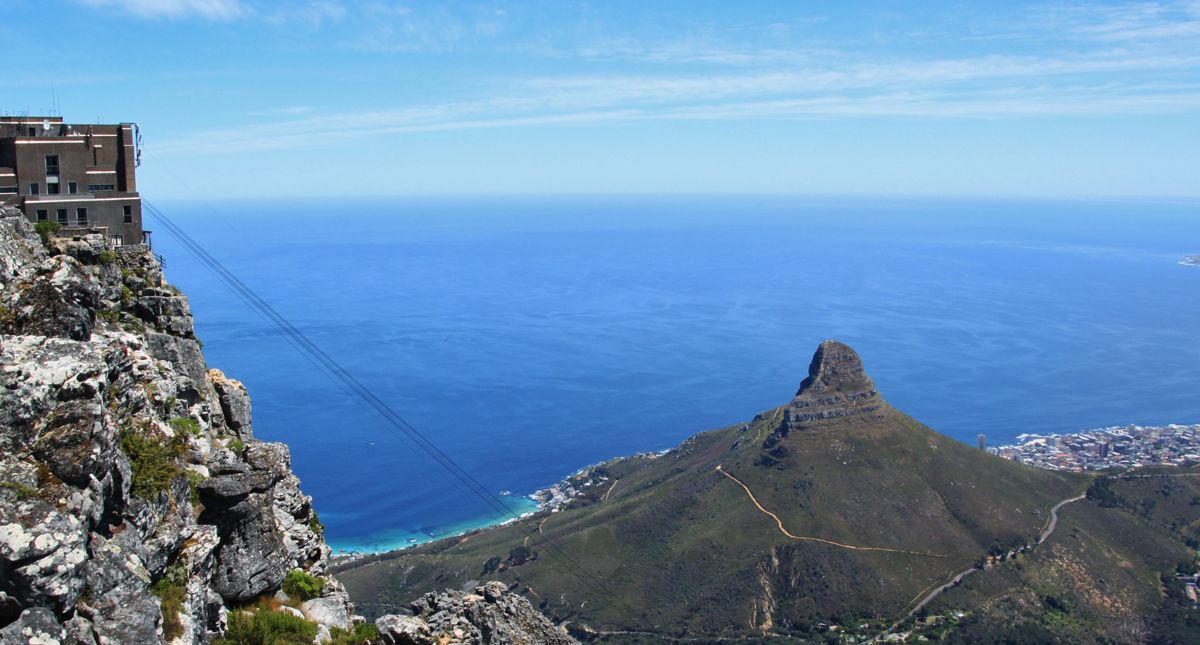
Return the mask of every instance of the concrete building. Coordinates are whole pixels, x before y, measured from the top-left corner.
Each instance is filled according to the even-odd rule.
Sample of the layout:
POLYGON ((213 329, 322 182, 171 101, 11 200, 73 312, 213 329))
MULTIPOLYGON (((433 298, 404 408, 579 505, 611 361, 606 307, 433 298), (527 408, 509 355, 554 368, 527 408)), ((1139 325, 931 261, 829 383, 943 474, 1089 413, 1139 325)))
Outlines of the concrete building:
POLYGON ((142 226, 142 208, 136 185, 135 171, 140 157, 137 126, 131 123, 111 125, 73 125, 64 123, 61 117, 9 117, 0 117, 0 203, 19 206, 31 221, 55 221, 63 227, 63 232, 103 232, 112 245, 138 244, 146 242, 142 226))

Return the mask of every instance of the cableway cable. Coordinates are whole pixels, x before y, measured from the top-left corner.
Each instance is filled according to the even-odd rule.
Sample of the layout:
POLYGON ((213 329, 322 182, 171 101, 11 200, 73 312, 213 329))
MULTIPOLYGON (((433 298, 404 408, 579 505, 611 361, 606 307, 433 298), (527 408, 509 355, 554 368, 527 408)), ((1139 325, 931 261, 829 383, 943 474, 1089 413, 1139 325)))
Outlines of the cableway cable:
POLYGON ((592 593, 609 598, 610 604, 620 604, 634 614, 633 609, 600 578, 588 572, 571 556, 521 523, 518 515, 386 403, 378 397, 236 276, 153 204, 143 198, 144 208, 159 221, 170 235, 205 267, 223 282, 244 302, 278 330, 308 359, 359 403, 383 419, 392 430, 413 444, 444 469, 461 489, 479 498, 497 514, 509 517, 517 528, 527 534, 537 547, 544 549, 551 556, 562 560, 565 569, 587 586, 592 593))

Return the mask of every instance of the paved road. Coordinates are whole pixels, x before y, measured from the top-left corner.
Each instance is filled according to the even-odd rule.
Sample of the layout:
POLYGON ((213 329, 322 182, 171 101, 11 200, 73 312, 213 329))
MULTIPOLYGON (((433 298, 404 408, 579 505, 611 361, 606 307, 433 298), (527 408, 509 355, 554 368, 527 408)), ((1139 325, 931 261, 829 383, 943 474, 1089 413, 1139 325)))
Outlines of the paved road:
MULTIPOLYGON (((973 566, 957 574, 948 582, 934 589, 927 594, 908 612, 886 632, 866 642, 873 642, 882 636, 892 632, 903 620, 912 616, 943 592, 959 583, 966 577, 983 569, 973 566)), ((1086 492, 1077 496, 1061 500, 1050 509, 1050 518, 1034 546, 1038 546, 1045 542, 1056 529, 1058 518, 1058 511, 1065 505, 1079 501, 1086 498, 1086 492)))
POLYGON ((1069 498, 1061 501, 1051 508, 1050 513, 1050 520, 1040 536, 1035 546, 1043 543, 1053 532, 1056 528, 1058 519, 1058 510, 1065 505, 1079 501, 1086 498, 1086 492, 1075 497, 1069 498))

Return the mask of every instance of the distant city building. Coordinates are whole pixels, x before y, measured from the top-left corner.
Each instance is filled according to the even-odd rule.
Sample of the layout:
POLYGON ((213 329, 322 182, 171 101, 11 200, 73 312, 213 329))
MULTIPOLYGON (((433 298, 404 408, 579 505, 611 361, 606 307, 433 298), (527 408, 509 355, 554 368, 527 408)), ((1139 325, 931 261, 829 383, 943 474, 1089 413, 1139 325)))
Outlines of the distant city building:
POLYGON ((61 117, 24 117, 2 116, 0 120, 0 202, 18 206, 32 222, 55 221, 67 232, 102 232, 113 245, 144 243, 141 202, 136 186, 135 172, 140 154, 137 126, 131 123, 111 125, 73 125, 64 123, 61 117))
POLYGON ((981 433, 977 435, 977 442, 979 450, 986 450, 986 435, 981 433))

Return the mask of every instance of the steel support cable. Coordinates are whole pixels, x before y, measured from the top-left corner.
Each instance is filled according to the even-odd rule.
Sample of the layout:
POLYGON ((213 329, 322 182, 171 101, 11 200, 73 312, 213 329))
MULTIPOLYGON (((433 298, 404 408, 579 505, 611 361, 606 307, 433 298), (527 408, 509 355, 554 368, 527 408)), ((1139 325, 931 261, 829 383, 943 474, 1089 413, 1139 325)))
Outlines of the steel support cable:
POLYGON ((516 526, 530 537, 535 545, 547 550, 550 555, 564 561, 569 572, 587 585, 593 593, 604 596, 634 613, 632 608, 613 592, 606 582, 585 571, 576 560, 550 543, 548 539, 539 540, 534 532, 520 523, 520 517, 387 404, 379 398, 245 284, 153 204, 143 198, 143 205, 189 253, 227 285, 242 300, 270 323, 276 327, 312 362, 337 384, 357 399, 445 469, 459 487, 478 497, 499 514, 511 518, 516 526))

